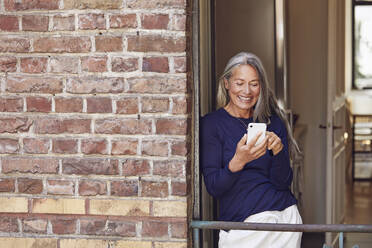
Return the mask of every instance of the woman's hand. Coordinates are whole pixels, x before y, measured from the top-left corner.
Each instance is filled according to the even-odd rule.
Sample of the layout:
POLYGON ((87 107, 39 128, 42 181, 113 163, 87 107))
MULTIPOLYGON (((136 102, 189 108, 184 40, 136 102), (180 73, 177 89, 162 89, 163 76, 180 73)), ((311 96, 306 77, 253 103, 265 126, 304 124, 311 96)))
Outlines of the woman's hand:
POLYGON ((238 143, 237 146, 236 151, 234 156, 228 165, 231 172, 237 172, 243 169, 245 165, 245 164, 262 156, 266 153, 268 137, 266 136, 264 140, 259 144, 256 147, 255 145, 262 133, 258 133, 248 144, 246 144, 247 136, 247 134, 244 135, 238 143))
POLYGON ((266 131, 266 137, 268 137, 268 150, 272 150, 273 154, 273 155, 277 155, 283 148, 283 145, 280 138, 273 132, 266 131))

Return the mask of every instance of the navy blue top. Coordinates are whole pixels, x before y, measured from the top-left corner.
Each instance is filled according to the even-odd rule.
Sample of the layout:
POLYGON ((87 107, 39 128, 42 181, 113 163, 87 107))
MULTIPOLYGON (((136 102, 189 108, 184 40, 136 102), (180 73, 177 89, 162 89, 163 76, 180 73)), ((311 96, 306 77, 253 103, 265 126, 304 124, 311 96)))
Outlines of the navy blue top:
MULTIPOLYGON (((270 123, 267 127, 267 131, 275 132, 283 143, 283 149, 277 155, 273 156, 268 151, 261 157, 246 164, 242 171, 233 173, 228 169, 228 165, 235 153, 237 144, 242 137, 246 132, 246 128, 237 118, 230 115, 223 107, 217 110, 204 116, 201 120, 201 130, 200 134, 201 144, 201 166, 207 190, 213 197, 217 198, 219 202, 220 212, 219 220, 226 221, 243 221, 250 215, 265 211, 277 210, 281 211, 297 202, 290 190, 290 186, 293 178, 292 170, 290 166, 287 137, 287 132, 284 124, 276 114, 270 118, 270 123)), ((252 122, 252 118, 238 118, 247 124, 252 122)))

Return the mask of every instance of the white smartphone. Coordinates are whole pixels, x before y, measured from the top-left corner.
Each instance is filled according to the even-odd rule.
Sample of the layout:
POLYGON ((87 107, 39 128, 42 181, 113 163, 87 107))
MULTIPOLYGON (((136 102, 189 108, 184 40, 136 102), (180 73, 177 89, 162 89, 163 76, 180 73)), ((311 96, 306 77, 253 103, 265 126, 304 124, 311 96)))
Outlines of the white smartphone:
POLYGON ((265 123, 250 123, 248 124, 247 133, 247 144, 255 137, 257 133, 261 132, 261 134, 255 145, 257 145, 261 143, 264 139, 266 134, 266 129, 267 127, 265 123))

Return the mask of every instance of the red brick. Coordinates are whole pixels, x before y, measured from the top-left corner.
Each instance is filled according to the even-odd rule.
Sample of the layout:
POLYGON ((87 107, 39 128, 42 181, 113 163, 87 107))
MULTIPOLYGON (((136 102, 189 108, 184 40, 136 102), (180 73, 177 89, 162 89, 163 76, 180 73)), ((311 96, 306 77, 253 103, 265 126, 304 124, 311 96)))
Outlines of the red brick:
POLYGON ((185 222, 175 222, 177 223, 172 223, 170 224, 171 230, 171 237, 174 238, 187 238, 187 223, 185 222))
POLYGON ((187 20, 186 15, 178 14, 174 14, 172 18, 170 28, 172 30, 181 31, 185 31, 186 29, 186 22, 187 20))
POLYGON ((73 154, 77 153, 78 147, 78 141, 75 139, 55 139, 54 141, 53 139, 52 150, 55 153, 69 154, 73 154))
POLYGON ((86 196, 106 195, 107 191, 106 183, 102 181, 94 180, 83 180, 79 182, 79 195, 86 196))
POLYGON ((154 72, 165 73, 169 72, 169 67, 168 58, 166 57, 147 57, 143 58, 142 70, 145 72, 154 72))
POLYGON ((35 122, 35 133, 42 134, 51 134, 70 133, 75 134, 86 133, 90 133, 90 130, 91 120, 85 119, 58 119, 47 118, 43 119, 37 119, 35 122))
POLYGON ((108 154, 108 145, 106 140, 104 139, 86 139, 81 141, 81 152, 85 154, 108 154))
POLYGON ((16 69, 17 63, 17 59, 15 57, 5 56, 1 56, 0 59, 0 72, 15 72, 17 68, 16 69))
POLYGON ((184 52, 186 49, 186 39, 183 37, 177 37, 154 36, 144 35, 142 36, 128 37, 128 51, 145 52, 170 52, 168 53, 177 52, 184 52))
POLYGON ((90 52, 91 48, 91 42, 89 37, 43 37, 34 39, 34 51, 44 53, 44 52, 49 53, 49 52, 54 53, 77 53, 90 52))
POLYGON ((91 98, 87 98, 87 112, 90 113, 112 113, 112 101, 110 98, 104 97, 89 97, 91 98))
POLYGON ((144 0, 129 0, 127 1, 127 5, 130 9, 131 8, 137 9, 135 8, 144 9, 164 9, 173 8, 184 9, 186 6, 186 1, 184 0, 165 0, 167 1, 161 0, 156 0, 152 1, 144 0))
POLYGON ((96 51, 101 52, 116 52, 121 51, 123 50, 122 37, 101 36, 100 36, 95 36, 96 51))
POLYGON ((76 219, 69 218, 63 217, 59 217, 55 219, 53 219, 50 221, 52 226, 52 232, 55 234, 75 234, 76 232, 76 219))
POLYGON ((142 154, 152 156, 161 156, 165 157, 168 156, 168 142, 160 140, 145 141, 145 139, 142 143, 142 154))
POLYGON ((172 181, 171 184, 172 195, 177 196, 186 196, 187 194, 187 184, 184 182, 176 182, 172 181))
POLYGON ((0 98, 0 112, 22 112, 23 110, 23 99, 21 98, 0 98))
POLYGON ((38 179, 23 178, 19 178, 17 179, 18 183, 18 189, 19 193, 32 194, 38 194, 42 193, 43 189, 43 185, 42 180, 38 179))
POLYGON ((52 94, 61 93, 63 89, 63 83, 61 78, 41 77, 31 77, 11 76, 7 76, 7 84, 6 91, 13 93, 43 93, 52 94))
POLYGON ((14 154, 19 152, 19 146, 18 139, 0 138, 0 153, 5 154, 14 154))
POLYGON ((23 232, 28 233, 42 234, 46 234, 47 232, 47 225, 48 223, 46 219, 42 219, 31 218, 23 220, 23 232))
MULTIPOLYGON (((15 190, 15 179, 1 178, 0 181, 0 192, 14 192, 15 190)), ((0 219, 0 224, 1 222, 2 221, 0 219)), ((0 226, 0 230, 1 232, 1 228, 0 226)), ((1 219, 2 217, 0 218, 1 219)))
POLYGON ((107 226, 107 231, 106 229, 105 235, 110 236, 132 237, 135 237, 136 235, 136 224, 132 222, 130 222, 124 221, 126 222, 118 221, 108 221, 107 226))
POLYGON ((142 224, 142 236, 145 237, 149 237, 164 238, 168 237, 168 223, 163 221, 144 221, 142 224))
POLYGON ((83 108, 83 101, 81 98, 67 97, 66 98, 60 97, 56 97, 55 100, 55 111, 58 113, 62 113, 77 112, 81 113, 83 108))
POLYGON ((115 72, 130 72, 138 70, 138 58, 134 58, 118 57, 113 57, 112 62, 112 71, 115 72))
POLYGON ((28 131, 33 122, 33 121, 27 118, 11 117, 5 118, 7 117, 2 117, 4 118, 0 118, 0 133, 9 133, 26 132, 28 131))
POLYGON ((63 16, 61 15, 57 15, 53 17, 53 25, 52 30, 55 31, 71 31, 75 30, 75 19, 74 15, 63 16))
POLYGON ((21 58, 21 72, 30 73, 45 73, 47 68, 47 58, 40 58, 37 57, 33 58, 21 58))
POLYGON ((56 73, 78 73, 78 69, 79 59, 76 57, 52 57, 50 60, 50 71, 56 73))
POLYGON ((169 195, 168 188, 168 184, 167 182, 149 181, 141 181, 141 185, 142 189, 141 196, 146 197, 159 197, 164 198, 168 196, 169 195))
POLYGON ((63 173, 66 174, 89 175, 89 174, 100 175, 118 175, 119 172, 118 167, 118 160, 109 159, 87 158, 81 159, 77 158, 75 159, 63 159, 62 162, 63 173))
POLYGON ((127 79, 129 87, 128 92, 131 93, 151 93, 155 94, 156 93, 165 94, 178 93, 182 93, 186 92, 186 79, 159 77, 142 77, 140 78, 131 78, 127 79))
POLYGON ((150 120, 125 119, 118 119, 111 118, 107 119, 102 119, 96 120, 95 127, 95 133, 106 134, 150 134, 152 129, 152 125, 150 120))
POLYGON ((166 14, 143 14, 141 17, 142 27, 145 29, 166 29, 168 28, 169 20, 169 16, 166 14))
POLYGON ((116 106, 116 113, 119 114, 137 114, 139 110, 138 107, 138 99, 133 97, 128 98, 130 97, 118 100, 117 99, 116 106))
POLYGON ((168 161, 154 161, 154 165, 153 172, 154 175, 164 176, 179 177, 184 177, 184 173, 185 163, 184 161, 170 161, 166 160, 168 161))
POLYGON ((151 113, 168 112, 169 108, 169 99, 167 98, 149 98, 146 97, 142 98, 142 112, 145 113, 151 113))
POLYGON ((34 154, 44 154, 48 153, 50 146, 50 144, 49 139, 43 138, 24 138, 23 141, 23 148, 24 152, 34 154))
POLYGON ((0 15, 0 31, 18 31, 19 29, 19 25, 18 18, 17 16, 5 15, 0 15))
POLYGON ((45 10, 57 10, 59 7, 59 0, 40 0, 36 1, 32 0, 21 0, 23 1, 15 0, 4 0, 5 9, 8 11, 12 11, 33 10, 38 10, 36 9, 45 10))
POLYGON ((28 52, 30 48, 30 43, 29 39, 25 38, 16 38, 8 37, 4 36, 6 37, 0 37, 0 52, 18 52, 16 53, 28 52))
POLYGON ((96 77, 89 77, 85 78, 71 78, 67 83, 67 92, 72 93, 82 94, 101 93, 119 93, 123 92, 124 88, 124 79, 117 77, 110 78, 96 77))
POLYGON ((84 235, 103 235, 105 234, 106 220, 98 219, 81 219, 80 222, 80 233, 84 235))
POLYGON ((136 155, 137 153, 138 140, 129 139, 125 139, 127 140, 113 140, 112 143, 112 149, 111 154, 114 155, 136 155))
POLYGON ((53 195, 73 195, 75 190, 74 189, 75 185, 73 181, 69 180, 47 180, 47 193, 53 195))
POLYGON ((0 232, 9 233, 14 232, 18 232, 18 222, 17 217, 5 216, 1 216, 0 219, 0 232))
POLYGON ((105 20, 105 18, 103 14, 82 14, 78 16, 78 21, 79 29, 86 30, 101 29, 105 29, 106 25, 105 20))
POLYGON ((174 57, 174 69, 176 73, 185 73, 187 68, 187 64, 186 57, 174 57))
POLYGON ((35 97, 31 96, 26 98, 27 110, 29 112, 50 112, 51 110, 52 104, 51 99, 43 97, 35 97))
POLYGON ((24 157, 7 157, 2 159, 2 173, 13 173, 17 172, 24 173, 51 174, 56 174, 58 170, 58 160, 53 158, 44 158, 24 157))
POLYGON ((119 181, 115 181, 111 182, 111 195, 116 196, 138 196, 138 181, 134 180, 123 180, 119 181))
POLYGON ((172 98, 173 102, 173 106, 172 111, 173 114, 187 114, 188 106, 188 102, 186 98, 187 97, 180 96, 178 97, 176 97, 172 98))
POLYGON ((103 72, 107 71, 107 57, 105 56, 99 57, 101 56, 96 56, 92 57, 82 57, 82 70, 88 72, 103 72))
POLYGON ((123 175, 126 176, 135 176, 148 175, 150 172, 150 165, 148 161, 146 160, 140 160, 128 159, 124 161, 122 166, 123 168, 123 175))
POLYGON ((122 6, 122 1, 120 0, 64 0, 64 8, 67 9, 118 9, 122 6))
POLYGON ((172 141, 171 146, 171 151, 172 155, 183 156, 187 156, 187 145, 186 141, 172 141))
POLYGON ((156 121, 156 133, 159 134, 179 135, 185 135, 187 131, 187 121, 184 119, 160 119, 156 121))
POLYGON ((44 32, 48 30, 49 22, 49 18, 48 16, 34 15, 24 15, 26 16, 22 16, 22 27, 23 31, 37 31, 44 32))
POLYGON ((117 14, 110 16, 110 28, 136 28, 138 24, 137 23, 137 19, 136 14, 117 14))

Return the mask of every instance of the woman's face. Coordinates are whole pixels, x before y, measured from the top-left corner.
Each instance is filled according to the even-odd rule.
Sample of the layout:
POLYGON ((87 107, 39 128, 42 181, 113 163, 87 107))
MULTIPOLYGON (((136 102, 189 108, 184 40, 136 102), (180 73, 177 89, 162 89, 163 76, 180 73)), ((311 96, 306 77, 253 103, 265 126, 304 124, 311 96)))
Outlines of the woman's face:
POLYGON ((257 103, 260 92, 260 84, 258 75, 256 71, 252 66, 248 65, 241 65, 232 70, 232 75, 229 80, 224 79, 225 87, 228 91, 230 99, 229 105, 237 111, 250 111, 254 106, 257 103))

